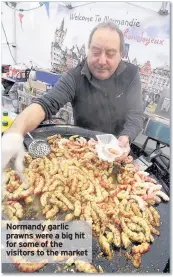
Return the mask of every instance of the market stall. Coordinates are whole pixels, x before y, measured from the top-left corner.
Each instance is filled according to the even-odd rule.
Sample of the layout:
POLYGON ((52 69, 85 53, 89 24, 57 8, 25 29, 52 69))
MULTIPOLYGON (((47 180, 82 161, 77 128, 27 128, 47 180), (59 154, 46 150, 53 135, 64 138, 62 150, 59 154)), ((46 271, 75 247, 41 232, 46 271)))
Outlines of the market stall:
MULTIPOLYGON (((159 273, 170 272, 169 264, 170 254, 170 82, 169 52, 170 34, 170 12, 168 2, 133 3, 129 2, 93 2, 89 3, 65 2, 4 2, 2 11, 3 47, 3 71, 1 76, 2 86, 2 137, 17 116, 34 102, 40 104, 49 118, 40 122, 34 130, 28 129, 16 133, 8 144, 16 159, 10 159, 3 170, 2 225, 3 248, 2 273, 34 272, 39 273, 72 273, 76 272, 95 273, 159 273), (126 82, 121 82, 121 77, 115 77, 117 92, 103 82, 109 78, 98 78, 93 73, 92 77, 81 70, 78 78, 70 71, 87 58, 88 38, 93 27, 102 21, 116 23, 122 32, 125 42, 121 60, 125 67, 117 76, 124 72, 126 82), (45 226, 62 221, 64 225, 74 222, 80 226, 80 222, 89 222, 91 236, 87 246, 82 245, 82 251, 91 253, 92 259, 81 260, 78 256, 80 248, 74 254, 59 256, 56 251, 50 259, 44 254, 55 249, 49 239, 54 233, 50 231, 46 233, 48 246, 42 246, 45 237, 27 237, 26 243, 31 243, 32 247, 25 246, 25 250, 37 255, 33 265, 29 261, 29 255, 19 255, 21 249, 10 247, 10 243, 23 243, 17 236, 23 223, 32 225, 36 221, 36 226, 45 226), (105 126, 99 127, 107 130, 122 124, 121 117, 128 111, 126 118, 130 123, 127 128, 131 132, 119 134, 128 140, 128 145, 120 146, 119 135, 114 139, 114 143, 99 140, 98 135, 105 135, 95 123, 97 117, 90 111, 91 105, 96 115, 100 113, 98 102, 103 112, 100 117, 105 126), (127 100, 125 93, 133 83, 130 74, 139 74, 143 99, 143 108, 144 114, 140 113, 140 103, 134 108, 137 92, 133 102, 129 99, 129 107, 122 112, 127 100), (131 136, 143 117, 144 121, 142 131, 131 141, 131 136), (66 92, 52 90, 60 81, 65 87, 66 92), (78 112, 78 122, 82 122, 80 127, 74 124, 73 109, 78 112), (20 172, 21 158, 24 154, 24 170, 20 172), (37 249, 42 249, 44 259, 38 257, 37 249), (96 128, 82 128, 83 125, 88 126, 90 121, 96 128), (117 124, 112 116, 117 109, 117 124), (68 83, 66 79, 69 71, 72 81, 68 83), (80 103, 83 109, 82 113, 76 106, 80 103), (117 159, 125 154, 126 158, 121 161, 117 159), (39 102, 41 96, 45 97, 43 104, 39 102), (103 94, 100 101, 98 91, 103 94), (11 227, 14 223, 14 230, 8 231, 11 227), (61 98, 56 98, 56 93, 60 94, 61 98), (83 113, 87 114, 88 118, 83 118, 83 113), (86 80, 92 82, 85 86, 86 80), (136 118, 132 115, 135 108, 136 118), (76 95, 72 96, 74 88, 76 95), (7 240, 8 235, 13 240, 7 240), (18 148, 21 142, 22 147, 18 148), (94 101, 96 106, 92 106, 94 101)), ((8 153, 6 144, 2 152, 8 160, 8 153)), ((97 68, 100 75, 108 69, 97 68)), ((32 111, 24 122, 28 124, 32 111)), ((35 110, 35 119, 40 110, 35 110)), ((68 242, 70 248, 74 239, 68 242)), ((71 236, 66 232, 67 238, 71 236)), ((33 127, 35 122, 32 117, 33 127)))

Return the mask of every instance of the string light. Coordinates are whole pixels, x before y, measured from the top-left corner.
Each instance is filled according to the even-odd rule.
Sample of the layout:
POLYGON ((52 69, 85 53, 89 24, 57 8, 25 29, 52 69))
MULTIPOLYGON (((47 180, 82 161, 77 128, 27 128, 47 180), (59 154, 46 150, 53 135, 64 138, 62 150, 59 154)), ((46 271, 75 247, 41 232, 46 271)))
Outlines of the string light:
POLYGON ((17 11, 22 12, 34 10, 39 8, 43 6, 43 3, 41 2, 39 2, 39 6, 34 8, 28 9, 17 9, 13 7, 12 7, 7 3, 9 2, 5 2, 6 5, 10 8, 17 11))

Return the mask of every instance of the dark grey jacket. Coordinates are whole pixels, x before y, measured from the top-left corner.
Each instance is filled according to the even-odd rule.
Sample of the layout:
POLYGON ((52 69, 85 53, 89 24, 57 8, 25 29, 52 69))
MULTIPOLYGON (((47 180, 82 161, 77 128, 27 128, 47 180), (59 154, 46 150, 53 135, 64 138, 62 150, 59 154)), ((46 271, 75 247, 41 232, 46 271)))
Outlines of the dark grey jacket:
POLYGON ((46 113, 46 119, 47 119, 56 114, 58 110, 68 102, 72 103, 75 125, 93 130, 98 130, 107 133, 111 133, 116 136, 125 135, 129 136, 132 142, 143 128, 143 109, 141 91, 141 83, 138 68, 132 64, 121 61, 115 73, 111 76, 110 80, 96 82, 97 80, 93 78, 88 68, 87 62, 84 61, 76 67, 72 69, 67 73, 63 74, 60 80, 55 85, 51 91, 40 98, 34 99, 33 102, 41 105, 46 113))

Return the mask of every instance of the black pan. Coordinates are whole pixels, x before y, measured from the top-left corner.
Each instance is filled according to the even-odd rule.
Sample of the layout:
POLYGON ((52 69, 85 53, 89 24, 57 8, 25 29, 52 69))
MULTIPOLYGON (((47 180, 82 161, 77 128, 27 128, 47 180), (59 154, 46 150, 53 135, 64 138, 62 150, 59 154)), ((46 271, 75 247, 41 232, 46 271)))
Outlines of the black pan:
MULTIPOLYGON (((150 251, 143 255, 142 256, 142 264, 140 268, 136 269, 132 266, 131 262, 126 260, 124 255, 125 251, 122 249, 115 249, 113 258, 110 262, 104 257, 98 257, 98 255, 101 251, 97 239, 93 237, 93 263, 97 268, 100 264, 105 273, 133 273, 131 272, 156 273, 163 272, 166 266, 170 256, 170 202, 166 203, 161 203, 157 208, 159 211, 161 218, 160 235, 159 237, 155 236, 155 240, 151 247, 150 251)), ((49 136, 59 134, 66 137, 77 134, 82 136, 86 138, 95 138, 95 135, 100 134, 102 132, 93 131, 74 126, 60 125, 44 127, 37 128, 32 134, 33 137, 39 139, 37 138, 45 139, 49 136)), ((19 271, 15 268, 13 264, 2 264, 2 273, 19 273, 19 271)), ((41 273, 55 273, 56 268, 58 264, 49 264, 39 271, 41 273)), ((27 148, 31 141, 31 139, 26 135, 24 143, 27 148)), ((163 185, 161 178, 156 178, 159 182, 163 185)), ((65 272, 60 264, 61 272, 65 272)))

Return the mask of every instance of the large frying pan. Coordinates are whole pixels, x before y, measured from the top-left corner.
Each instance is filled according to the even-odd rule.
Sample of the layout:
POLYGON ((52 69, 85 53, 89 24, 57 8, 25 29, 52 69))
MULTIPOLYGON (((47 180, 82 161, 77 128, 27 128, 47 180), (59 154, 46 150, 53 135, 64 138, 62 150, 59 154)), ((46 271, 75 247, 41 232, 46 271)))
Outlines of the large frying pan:
MULTIPOLYGON (((124 254, 125 251, 121 249, 115 249, 113 258, 110 262, 104 257, 98 257, 98 255, 101 251, 97 239, 93 237, 93 264, 96 266, 101 265, 105 273, 130 273, 134 272, 153 273, 163 272, 167 264, 168 260, 170 256, 170 203, 161 203, 158 207, 160 214, 161 218, 160 235, 159 237, 155 236, 155 241, 151 246, 151 250, 144 255, 142 255, 142 265, 139 269, 135 269, 130 262, 125 259, 124 254)), ((32 137, 37 138, 46 139, 47 137, 52 135, 59 134, 66 137, 77 134, 82 136, 86 138, 95 138, 95 135, 100 134, 102 132, 93 131, 74 126, 60 125, 54 125, 52 126, 44 127, 40 127, 32 132, 32 137)), ((14 266, 13 264, 2 264, 2 273, 20 273, 14 266)), ((57 266, 57 264, 49 264, 39 271, 41 273, 54 273, 57 266)), ((31 141, 31 139, 26 135, 24 142, 26 149, 31 141)), ((162 179, 157 181, 163 184, 162 179)))

